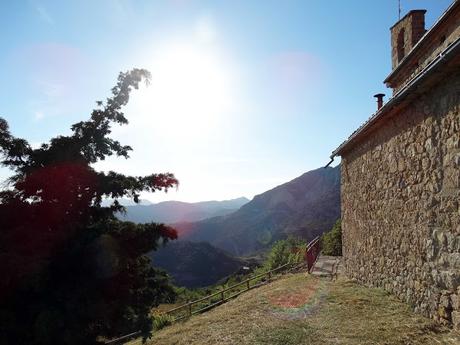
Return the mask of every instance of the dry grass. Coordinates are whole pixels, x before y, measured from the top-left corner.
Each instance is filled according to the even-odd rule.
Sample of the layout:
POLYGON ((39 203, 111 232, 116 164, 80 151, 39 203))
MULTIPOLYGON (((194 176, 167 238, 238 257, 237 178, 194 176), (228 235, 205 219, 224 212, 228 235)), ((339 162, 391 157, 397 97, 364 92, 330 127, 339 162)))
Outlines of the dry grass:
POLYGON ((381 290, 362 287, 346 280, 332 281, 299 274, 290 274, 270 284, 250 291, 227 303, 201 315, 195 316, 187 321, 175 324, 156 333, 148 344, 170 345, 243 344, 277 344, 281 345, 300 344, 372 344, 405 345, 460 344, 460 335, 445 328, 435 325, 432 321, 412 312, 408 306, 381 290))

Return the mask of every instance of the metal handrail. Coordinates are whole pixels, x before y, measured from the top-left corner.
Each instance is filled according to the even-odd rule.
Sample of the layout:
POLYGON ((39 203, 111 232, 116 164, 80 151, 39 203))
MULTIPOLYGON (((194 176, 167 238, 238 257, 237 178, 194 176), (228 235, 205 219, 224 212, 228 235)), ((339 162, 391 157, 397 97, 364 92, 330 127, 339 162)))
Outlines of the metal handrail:
POLYGON ((319 254, 321 250, 321 244, 320 237, 318 236, 310 242, 307 246, 305 253, 304 259, 307 263, 307 267, 309 273, 310 272, 316 261, 319 254))

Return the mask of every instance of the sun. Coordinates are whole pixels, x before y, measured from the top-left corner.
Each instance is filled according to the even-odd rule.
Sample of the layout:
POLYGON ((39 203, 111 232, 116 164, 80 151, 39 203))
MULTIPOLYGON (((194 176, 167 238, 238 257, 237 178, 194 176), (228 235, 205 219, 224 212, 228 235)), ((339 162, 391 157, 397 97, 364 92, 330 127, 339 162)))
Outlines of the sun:
POLYGON ((227 112, 232 104, 231 75, 222 58, 214 51, 186 44, 177 44, 162 49, 154 55, 150 64, 146 68, 153 74, 149 87, 142 91, 141 99, 137 101, 142 104, 143 111, 146 122, 150 119, 155 122, 156 126, 170 128, 173 132, 182 136, 202 135, 217 126, 223 114, 227 112))

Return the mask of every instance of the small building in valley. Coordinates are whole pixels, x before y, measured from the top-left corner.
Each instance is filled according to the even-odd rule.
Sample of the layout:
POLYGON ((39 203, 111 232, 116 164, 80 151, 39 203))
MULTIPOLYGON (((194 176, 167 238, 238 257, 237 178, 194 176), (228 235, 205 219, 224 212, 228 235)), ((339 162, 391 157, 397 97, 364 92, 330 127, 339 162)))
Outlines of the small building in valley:
POLYGON ((429 30, 425 31, 424 10, 412 10, 391 28, 392 70, 384 83, 393 89, 393 95, 385 104, 332 153, 331 158, 341 156, 341 200, 344 266, 348 275, 367 285, 381 287, 393 293, 413 306, 415 310, 439 321, 460 328, 460 1, 455 1, 429 30))

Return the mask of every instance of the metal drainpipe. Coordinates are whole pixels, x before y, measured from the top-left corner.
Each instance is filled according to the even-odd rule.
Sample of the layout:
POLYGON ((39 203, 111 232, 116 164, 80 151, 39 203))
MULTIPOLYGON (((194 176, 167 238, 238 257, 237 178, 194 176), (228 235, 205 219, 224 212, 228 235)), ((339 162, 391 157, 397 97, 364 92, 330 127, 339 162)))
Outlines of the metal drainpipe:
POLYGON ((328 162, 326 166, 323 167, 325 168, 329 167, 329 165, 333 163, 334 159, 334 157, 331 157, 331 159, 329 163, 328 162))

